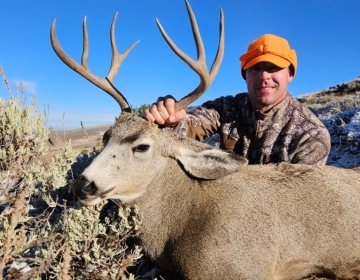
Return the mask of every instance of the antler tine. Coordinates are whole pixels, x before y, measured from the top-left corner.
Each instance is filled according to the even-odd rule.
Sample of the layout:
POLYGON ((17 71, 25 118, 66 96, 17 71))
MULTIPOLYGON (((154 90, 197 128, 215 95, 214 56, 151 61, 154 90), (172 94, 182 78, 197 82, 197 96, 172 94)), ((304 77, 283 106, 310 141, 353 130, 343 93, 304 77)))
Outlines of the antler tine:
POLYGON ((127 56, 130 51, 139 43, 139 40, 134 43, 122 54, 117 51, 117 49, 115 37, 115 24, 117 17, 118 13, 116 13, 113 19, 111 26, 110 35, 111 39, 112 55, 112 59, 110 69, 106 78, 112 82, 113 82, 114 79, 118 72, 123 61, 127 56))
MULTIPOLYGON (((87 61, 88 53, 88 35, 86 23, 86 19, 87 17, 85 15, 83 22, 83 49, 81 61, 81 65, 88 69, 87 61)), ((55 24, 54 26, 54 35, 55 33, 55 24)))
POLYGON ((185 0, 186 5, 191 24, 193 34, 196 45, 197 51, 197 59, 196 61, 191 58, 179 49, 176 45, 167 34, 157 18, 156 22, 161 33, 163 37, 173 51, 187 64, 199 75, 200 79, 200 83, 196 89, 191 92, 191 93, 184 97, 175 104, 175 110, 179 110, 184 108, 197 99, 209 88, 215 77, 220 67, 223 58, 224 52, 224 35, 223 12, 220 7, 220 22, 219 26, 220 32, 219 39, 219 43, 216 56, 213 62, 210 72, 209 72, 206 64, 205 51, 204 47, 199 30, 197 24, 196 19, 189 4, 187 0, 185 0))
POLYGON ((116 100, 120 106, 122 111, 130 111, 130 107, 126 99, 113 85, 113 81, 123 61, 132 49, 139 41, 136 42, 132 45, 122 54, 118 53, 116 46, 114 33, 114 29, 117 13, 116 13, 113 20, 111 27, 111 31, 112 59, 110 69, 108 74, 106 78, 101 78, 93 74, 90 70, 87 65, 88 49, 88 39, 86 23, 86 17, 84 18, 83 25, 83 49, 81 61, 81 65, 76 62, 64 52, 59 43, 57 39, 55 30, 56 22, 55 18, 51 26, 50 37, 52 46, 55 52, 58 56, 66 65, 98 87, 106 92, 116 100))

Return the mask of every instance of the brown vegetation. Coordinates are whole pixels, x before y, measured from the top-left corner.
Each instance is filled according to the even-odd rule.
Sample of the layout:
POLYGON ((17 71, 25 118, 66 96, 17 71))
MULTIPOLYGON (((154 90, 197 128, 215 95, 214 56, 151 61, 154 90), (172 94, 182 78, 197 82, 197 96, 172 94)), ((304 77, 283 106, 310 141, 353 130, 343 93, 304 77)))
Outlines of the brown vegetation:
POLYGON ((305 95, 297 99, 309 108, 321 119, 323 119, 329 116, 329 114, 334 115, 343 111, 356 108, 360 108, 360 77, 348 83, 344 83, 340 85, 334 86, 322 91, 305 95))

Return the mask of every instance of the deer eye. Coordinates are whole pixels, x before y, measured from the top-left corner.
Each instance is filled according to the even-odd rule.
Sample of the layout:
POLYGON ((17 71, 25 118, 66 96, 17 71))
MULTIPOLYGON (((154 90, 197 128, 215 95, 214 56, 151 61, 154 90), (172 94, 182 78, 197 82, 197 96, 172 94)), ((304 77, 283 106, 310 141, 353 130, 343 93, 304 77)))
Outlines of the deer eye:
POLYGON ((150 146, 148 145, 139 145, 133 148, 133 152, 138 152, 142 153, 147 151, 148 150, 150 146))
POLYGON ((110 137, 109 133, 106 132, 103 136, 102 142, 105 147, 108 142, 110 137))

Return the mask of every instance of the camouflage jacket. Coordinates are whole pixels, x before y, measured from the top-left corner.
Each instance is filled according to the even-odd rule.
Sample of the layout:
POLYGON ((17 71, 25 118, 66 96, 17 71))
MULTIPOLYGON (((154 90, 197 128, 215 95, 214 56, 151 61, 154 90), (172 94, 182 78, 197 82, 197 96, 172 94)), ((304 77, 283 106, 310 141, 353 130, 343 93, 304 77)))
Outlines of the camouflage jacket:
POLYGON ((190 110, 187 115, 176 127, 177 132, 181 135, 202 141, 203 139, 216 133, 220 134, 220 148, 239 154, 247 158, 250 164, 257 164, 276 163, 284 161, 293 163, 312 164, 325 164, 330 150, 330 136, 328 131, 321 121, 307 108, 302 105, 298 100, 288 94, 286 98, 266 113, 253 110, 247 93, 241 93, 234 96, 221 97, 213 101, 208 101, 201 106, 190 110))

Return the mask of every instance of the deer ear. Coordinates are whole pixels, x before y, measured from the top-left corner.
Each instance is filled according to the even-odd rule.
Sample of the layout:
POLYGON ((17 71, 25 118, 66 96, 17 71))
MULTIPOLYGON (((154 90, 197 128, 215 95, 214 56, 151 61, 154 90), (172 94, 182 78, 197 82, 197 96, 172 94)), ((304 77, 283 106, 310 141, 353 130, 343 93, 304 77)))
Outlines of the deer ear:
POLYGON ((222 177, 236 172, 247 165, 248 161, 246 158, 232 154, 226 152, 215 148, 206 149, 199 151, 195 151, 186 147, 182 147, 177 150, 175 157, 182 165, 186 171, 190 173, 194 177, 202 179, 217 179, 222 177))

